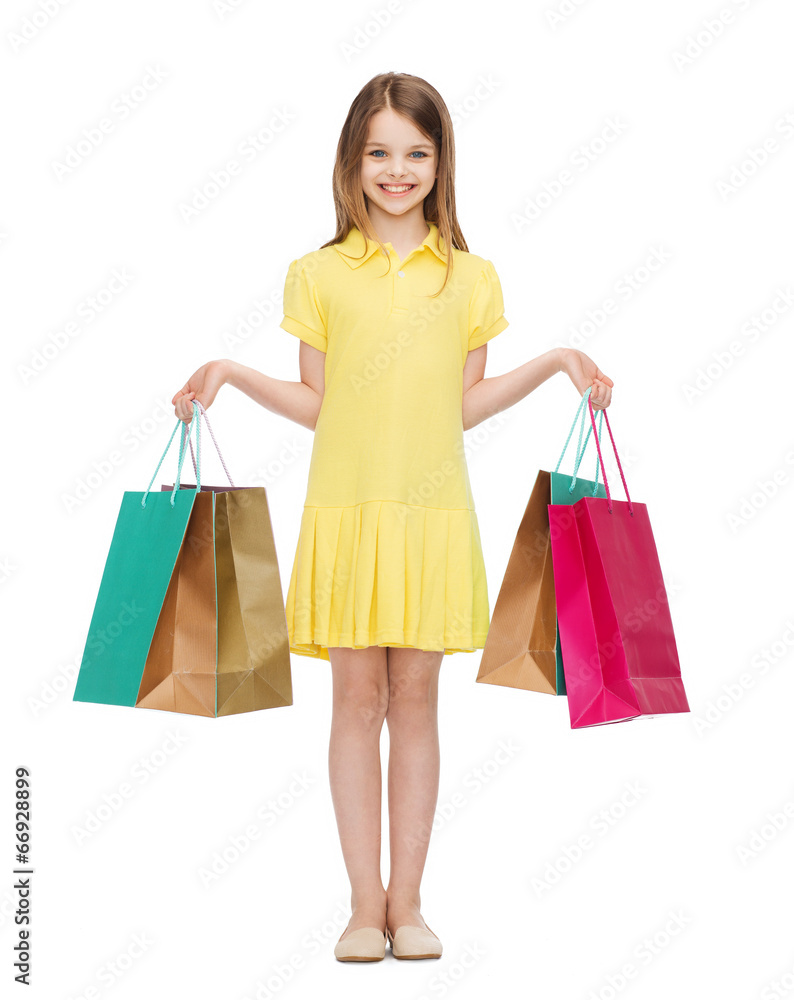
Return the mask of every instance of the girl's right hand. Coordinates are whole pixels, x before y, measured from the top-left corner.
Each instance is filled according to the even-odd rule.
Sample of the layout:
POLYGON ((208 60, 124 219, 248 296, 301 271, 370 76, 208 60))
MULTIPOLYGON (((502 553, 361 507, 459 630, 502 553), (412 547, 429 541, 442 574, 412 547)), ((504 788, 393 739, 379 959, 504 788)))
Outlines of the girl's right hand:
POLYGON ((209 408, 221 387, 225 384, 227 370, 224 360, 215 360, 202 365, 189 379, 182 389, 175 394, 171 401, 175 406, 175 413, 178 418, 188 424, 193 420, 193 408, 192 402, 195 398, 205 409, 209 408))

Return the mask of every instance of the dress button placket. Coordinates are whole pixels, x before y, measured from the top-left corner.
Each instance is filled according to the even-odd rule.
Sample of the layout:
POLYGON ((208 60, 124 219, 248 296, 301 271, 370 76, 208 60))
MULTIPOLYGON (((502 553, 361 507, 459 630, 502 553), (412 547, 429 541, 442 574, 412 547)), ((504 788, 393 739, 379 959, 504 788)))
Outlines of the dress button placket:
POLYGON ((404 269, 400 268, 394 275, 394 305, 396 310, 400 312, 408 312, 408 292, 404 269))

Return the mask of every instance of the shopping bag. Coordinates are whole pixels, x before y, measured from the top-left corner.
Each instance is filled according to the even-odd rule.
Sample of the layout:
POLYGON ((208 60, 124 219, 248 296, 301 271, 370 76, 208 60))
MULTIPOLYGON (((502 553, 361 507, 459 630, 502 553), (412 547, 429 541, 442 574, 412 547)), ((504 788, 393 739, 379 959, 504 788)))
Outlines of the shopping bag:
MULTIPOLYGON (((572 729, 646 716, 690 711, 683 684, 668 600, 646 505, 631 501, 608 419, 603 410, 626 496, 626 502, 611 499, 599 439, 594 435, 607 498, 584 496, 572 505, 549 504, 549 514, 554 584, 571 725, 572 729)), ((588 389, 587 402, 594 432, 595 419, 588 389)))
POLYGON ((554 472, 539 471, 517 533, 490 623, 476 681, 553 694, 565 694, 564 674, 559 646, 549 529, 548 508, 550 503, 571 504, 587 493, 603 496, 603 486, 597 482, 598 468, 595 482, 578 477, 578 470, 590 437, 590 427, 583 445, 582 437, 586 416, 583 397, 554 472), (559 469, 576 425, 581 420, 573 475, 560 474, 559 469))
POLYGON ((73 700, 161 710, 215 717, 293 704, 286 618, 265 489, 230 487, 200 486, 200 417, 213 434, 202 405, 194 400, 194 413, 189 429, 179 420, 146 492, 125 492, 98 593, 73 700), (175 484, 149 492, 180 424, 183 432, 175 484), (186 440, 193 452, 191 436, 195 424, 198 458, 194 457, 196 486, 180 484, 186 440))
MULTIPOLYGON (((585 496, 606 497, 603 484, 598 482, 599 465, 597 460, 595 479, 591 481, 577 476, 577 474, 593 429, 596 440, 601 432, 603 420, 603 410, 599 411, 599 424, 597 432, 588 425, 587 435, 582 445, 582 434, 587 415, 587 405, 591 389, 589 388, 581 397, 575 418, 556 468, 550 477, 551 494, 549 503, 557 505, 572 505, 585 496), (579 441, 573 475, 569 476, 559 472, 559 468, 571 437, 577 419, 581 419, 579 430, 579 441)), ((555 646, 556 694, 563 695, 567 693, 566 688, 563 659, 556 608, 556 595, 555 598, 555 646)), ((550 572, 551 586, 553 591, 553 559, 549 540, 549 560, 552 565, 550 572)), ((545 512, 548 523, 548 504, 545 512)))

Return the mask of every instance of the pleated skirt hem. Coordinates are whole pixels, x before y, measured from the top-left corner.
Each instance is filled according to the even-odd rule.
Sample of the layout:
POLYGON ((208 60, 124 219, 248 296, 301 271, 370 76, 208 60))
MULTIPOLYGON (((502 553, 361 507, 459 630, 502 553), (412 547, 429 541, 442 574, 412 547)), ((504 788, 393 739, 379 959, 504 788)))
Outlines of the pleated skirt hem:
POLYGON ((489 628, 489 607, 486 578, 476 513, 470 509, 447 509, 415 506, 392 501, 369 501, 349 507, 304 506, 299 538, 285 605, 291 653, 329 660, 328 647, 366 648, 373 645, 442 651, 446 654, 483 649, 489 628))
MULTIPOLYGON (((378 636, 360 643, 355 643, 351 637, 341 636, 333 641, 317 637, 315 641, 290 638, 290 652, 331 661, 327 646, 359 649, 375 646, 406 648, 444 652, 444 654, 452 654, 458 652, 472 652, 484 648, 487 634, 475 637, 472 645, 466 645, 464 641, 458 646, 444 648, 435 641, 427 641, 418 637, 407 642, 400 641, 392 635, 378 636)), ((406 639, 404 635, 399 639, 406 639)))

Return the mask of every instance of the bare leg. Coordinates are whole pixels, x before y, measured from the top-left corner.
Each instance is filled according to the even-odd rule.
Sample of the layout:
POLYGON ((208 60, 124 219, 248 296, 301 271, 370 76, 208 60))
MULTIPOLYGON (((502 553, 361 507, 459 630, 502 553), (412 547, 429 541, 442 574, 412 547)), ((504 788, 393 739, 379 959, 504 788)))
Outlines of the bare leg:
POLYGON ((389 703, 386 717, 390 742, 388 781, 391 868, 387 894, 387 921, 392 934, 402 925, 427 927, 420 913, 420 884, 425 864, 438 796, 440 761, 437 714, 439 674, 444 651, 428 651, 388 646, 389 703))
POLYGON ((385 647, 372 646, 365 649, 328 647, 333 677, 333 711, 329 750, 329 771, 331 791, 343 855, 351 885, 351 918, 340 940, 350 932, 362 927, 385 928, 386 895, 381 876, 381 774, 380 737, 388 703, 387 651, 385 647))

